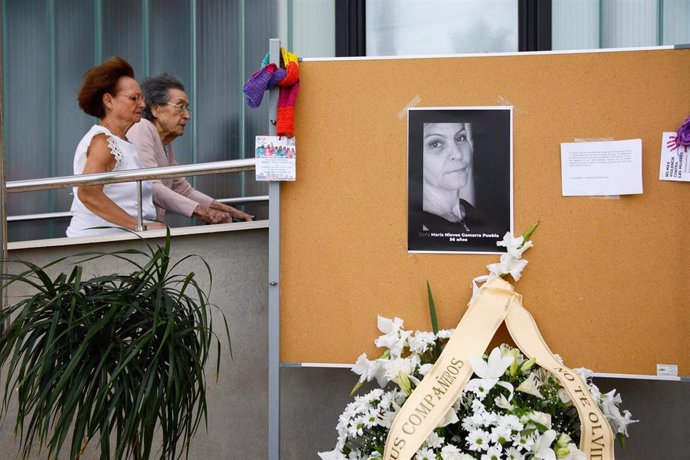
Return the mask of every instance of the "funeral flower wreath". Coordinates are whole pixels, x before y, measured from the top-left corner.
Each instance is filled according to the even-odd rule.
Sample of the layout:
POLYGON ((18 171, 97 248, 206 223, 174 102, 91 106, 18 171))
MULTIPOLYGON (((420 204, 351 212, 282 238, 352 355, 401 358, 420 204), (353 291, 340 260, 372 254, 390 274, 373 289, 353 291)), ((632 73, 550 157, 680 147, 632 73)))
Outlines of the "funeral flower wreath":
MULTIPOLYGON (((587 455, 579 449, 580 425, 577 410, 558 380, 550 373, 536 365, 535 360, 526 358, 519 349, 503 344, 484 356, 471 358, 473 376, 443 421, 427 438, 415 456, 415 460, 491 460, 508 459, 585 460, 587 455)), ((318 453, 322 460, 382 459, 388 432, 396 415, 408 397, 430 369, 454 331, 437 329, 433 332, 405 330, 401 318, 378 317, 378 329, 383 333, 374 343, 385 350, 378 359, 370 360, 362 353, 352 370, 360 376, 353 393, 364 383, 375 380, 379 387, 364 395, 355 396, 354 401, 347 405, 337 424, 338 439, 333 451, 318 453)), ((592 382, 592 372, 586 369, 577 369, 620 442, 627 436, 627 426, 634 422, 629 411, 620 411, 621 396, 614 390, 603 394, 592 382)), ((507 252, 501 255, 500 262, 488 266, 490 273, 485 280, 510 275, 517 281, 527 262, 521 254, 533 245, 529 239, 536 225, 516 239, 509 232, 498 245, 507 247, 507 252)), ((430 296, 431 322, 435 324, 435 310, 430 296)))

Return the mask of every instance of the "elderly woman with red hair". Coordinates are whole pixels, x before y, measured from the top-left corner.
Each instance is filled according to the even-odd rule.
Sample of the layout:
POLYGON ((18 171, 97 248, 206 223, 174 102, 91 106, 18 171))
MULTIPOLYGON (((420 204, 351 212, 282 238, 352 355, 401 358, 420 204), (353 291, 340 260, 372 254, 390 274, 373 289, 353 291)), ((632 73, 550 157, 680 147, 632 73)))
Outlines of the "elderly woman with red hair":
MULTIPOLYGON (((126 138, 126 133, 131 126, 140 120, 144 104, 142 93, 130 64, 120 57, 113 57, 86 72, 78 97, 79 106, 86 113, 100 119, 100 123, 93 126, 79 142, 74 158, 74 175, 142 168, 135 148, 126 138)), ((74 196, 71 209, 72 219, 66 233, 68 237, 91 236, 116 233, 122 228, 135 230, 137 222, 137 182, 128 182, 103 185, 87 185, 74 187, 74 196)), ((156 215, 152 199, 152 184, 145 180, 142 184, 142 215, 146 222, 145 229, 157 229, 164 228, 163 224, 152 222, 156 215)))

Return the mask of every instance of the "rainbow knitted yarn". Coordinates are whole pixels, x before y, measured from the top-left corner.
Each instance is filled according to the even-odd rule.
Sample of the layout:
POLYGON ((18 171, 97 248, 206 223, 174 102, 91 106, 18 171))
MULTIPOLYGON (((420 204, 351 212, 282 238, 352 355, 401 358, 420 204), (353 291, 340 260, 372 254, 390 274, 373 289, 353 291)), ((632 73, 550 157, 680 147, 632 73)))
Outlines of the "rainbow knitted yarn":
POLYGON ((276 125, 277 136, 283 136, 294 137, 294 108, 299 87, 299 68, 297 55, 281 48, 281 68, 269 62, 268 53, 265 57, 260 68, 253 73, 245 83, 243 89, 248 106, 254 108, 260 106, 265 91, 278 85, 280 89, 278 104, 278 115, 276 125))

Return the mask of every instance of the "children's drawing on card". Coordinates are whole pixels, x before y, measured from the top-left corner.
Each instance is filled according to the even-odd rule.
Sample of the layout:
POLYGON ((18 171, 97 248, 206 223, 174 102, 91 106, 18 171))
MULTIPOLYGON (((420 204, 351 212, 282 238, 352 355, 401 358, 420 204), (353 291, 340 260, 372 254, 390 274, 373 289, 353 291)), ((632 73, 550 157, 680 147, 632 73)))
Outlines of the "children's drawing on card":
POLYGON ((256 181, 294 181, 296 177, 296 155, 295 138, 282 137, 276 136, 256 136, 255 150, 256 164, 256 181))

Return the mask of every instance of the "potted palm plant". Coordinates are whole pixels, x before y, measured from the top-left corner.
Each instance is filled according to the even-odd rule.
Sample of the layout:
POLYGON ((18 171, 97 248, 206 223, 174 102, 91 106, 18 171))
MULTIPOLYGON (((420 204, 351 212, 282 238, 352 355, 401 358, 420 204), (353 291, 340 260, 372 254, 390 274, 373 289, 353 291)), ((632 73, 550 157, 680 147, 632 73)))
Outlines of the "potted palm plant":
MULTIPOLYGON (((218 350, 215 366, 217 374, 220 363, 221 344, 212 328, 211 305, 207 295, 198 283, 194 273, 176 274, 179 264, 191 256, 174 263, 170 259, 170 235, 168 230, 164 246, 146 246, 146 250, 129 249, 110 253, 81 253, 69 273, 48 274, 63 258, 42 267, 22 261, 23 272, 4 275, 6 287, 16 283, 28 285, 32 293, 0 312, 0 321, 9 323, 0 338, 0 363, 7 371, 1 415, 6 415, 11 398, 16 398, 18 407, 14 434, 20 435, 19 449, 23 458, 28 458, 33 447, 46 448, 48 458, 62 457, 68 450, 70 459, 79 459, 90 440, 96 442, 102 459, 117 458, 148 459, 154 453, 161 459, 188 457, 191 440, 207 413, 204 370, 211 346, 215 343, 218 350), (131 273, 86 277, 82 262, 103 257, 117 257, 132 267, 131 273), (154 431, 161 445, 154 452, 154 431)), ((210 267, 201 259, 204 268, 211 278, 210 267)), ((229 336, 226 319, 222 316, 225 332, 229 336)))

